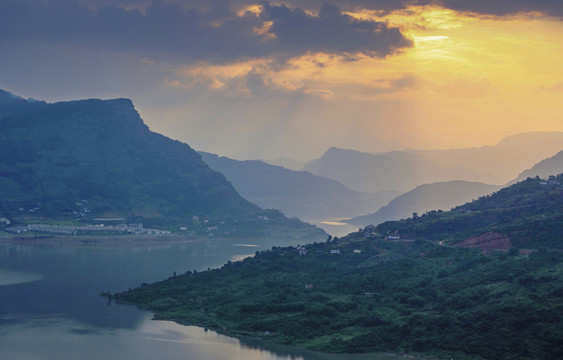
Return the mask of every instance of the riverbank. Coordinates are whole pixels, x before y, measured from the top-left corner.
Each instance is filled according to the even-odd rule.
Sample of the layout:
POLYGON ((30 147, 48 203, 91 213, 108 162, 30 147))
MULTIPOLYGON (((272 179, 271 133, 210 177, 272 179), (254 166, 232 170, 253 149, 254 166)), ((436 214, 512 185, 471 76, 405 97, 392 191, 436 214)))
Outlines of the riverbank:
POLYGON ((480 250, 441 246, 422 242, 397 242, 351 237, 328 243, 309 244, 304 248, 289 247, 257 252, 255 256, 239 262, 228 263, 219 269, 185 273, 160 282, 113 294, 109 298, 154 312, 154 318, 215 329, 230 336, 244 335, 315 351, 331 353, 350 353, 405 352, 411 354, 425 354, 431 357, 467 359, 518 359, 560 358, 561 322, 560 306, 563 254, 546 249, 524 256, 515 252, 484 255, 480 250))
POLYGON ((208 241, 209 240, 183 235, 132 235, 100 236, 61 236, 39 235, 19 235, 15 236, 9 235, 4 236, 0 236, 0 243, 34 245, 67 246, 119 246, 142 245, 162 245, 188 243, 208 241))
POLYGON ((308 360, 405 360, 409 359, 420 360, 439 360, 442 358, 416 353, 410 353, 385 351, 358 353, 335 353, 316 351, 308 349, 304 347, 282 344, 271 339, 269 334, 260 333, 250 334, 246 334, 239 332, 234 332, 220 328, 209 328, 203 325, 194 324, 177 319, 173 320, 156 320, 153 312, 153 317, 152 321, 157 322, 173 323, 186 328, 197 328, 204 329, 207 334, 208 330, 219 335, 239 340, 241 344, 249 348, 253 349, 270 351, 277 354, 291 359, 296 358, 304 357, 308 360))

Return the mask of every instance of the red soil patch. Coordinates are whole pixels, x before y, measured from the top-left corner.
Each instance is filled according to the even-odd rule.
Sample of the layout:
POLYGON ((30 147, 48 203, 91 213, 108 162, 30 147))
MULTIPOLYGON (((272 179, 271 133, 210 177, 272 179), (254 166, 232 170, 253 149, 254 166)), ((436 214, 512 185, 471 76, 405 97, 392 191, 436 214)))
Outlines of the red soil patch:
POLYGON ((475 236, 470 237, 454 245, 459 247, 478 248, 485 250, 504 249, 508 249, 512 247, 510 239, 505 235, 492 231, 475 236))

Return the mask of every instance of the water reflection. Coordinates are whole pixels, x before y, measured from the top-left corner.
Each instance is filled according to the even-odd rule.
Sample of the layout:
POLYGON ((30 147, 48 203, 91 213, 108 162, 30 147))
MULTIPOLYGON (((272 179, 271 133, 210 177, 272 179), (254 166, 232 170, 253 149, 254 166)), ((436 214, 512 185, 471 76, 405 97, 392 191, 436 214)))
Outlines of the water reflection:
MULTIPOLYGON (((190 270, 221 266, 225 262, 249 256, 249 247, 214 242, 171 245, 158 245, 114 247, 80 246, 51 246, 0 244, 0 278, 4 284, 0 288, 0 360, 69 359, 147 359, 274 360, 313 360, 400 359, 390 355, 367 355, 349 356, 320 354, 246 338, 236 339, 196 327, 186 327, 170 322, 150 320, 152 315, 133 306, 111 305, 98 294, 105 291, 117 292, 147 282, 156 281, 190 270)), ((252 246, 252 251, 266 249, 252 246)))
POLYGON ((80 359, 89 360, 110 359, 163 360, 172 359, 255 360, 381 360, 404 359, 397 355, 383 354, 343 355, 315 353, 263 342, 246 341, 221 335, 215 332, 192 326, 182 326, 171 322, 150 320, 150 314, 144 314, 142 320, 135 329, 119 329, 111 330, 94 327, 66 318, 49 317, 29 318, 8 325, 0 322, 0 355, 2 359, 80 359))
POLYGON ((59 318, 44 318, 32 319, 9 326, 0 326, 0 352, 2 359, 127 359, 147 360, 184 359, 266 360, 285 359, 267 351, 241 347, 237 339, 229 338, 210 331, 206 332, 202 328, 192 327, 184 327, 170 322, 150 321, 150 315, 146 315, 137 329, 116 329, 111 331, 87 326, 69 319, 59 318))
POLYGON ((30 282, 41 280, 43 277, 41 274, 17 271, 1 268, 0 269, 0 286, 11 285, 30 282))

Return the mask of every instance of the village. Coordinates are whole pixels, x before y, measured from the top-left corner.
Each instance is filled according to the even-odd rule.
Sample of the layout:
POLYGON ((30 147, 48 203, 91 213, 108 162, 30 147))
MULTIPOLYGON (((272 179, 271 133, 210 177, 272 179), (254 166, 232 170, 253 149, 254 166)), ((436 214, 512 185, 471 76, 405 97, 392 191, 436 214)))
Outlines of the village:
POLYGON ((116 235, 132 234, 133 235, 169 235, 171 231, 144 228, 142 223, 130 224, 106 225, 102 224, 77 226, 71 225, 59 225, 37 224, 29 224, 25 226, 20 226, 6 227, 3 231, 14 234, 35 233, 54 235, 62 235, 73 236, 85 234, 116 235))

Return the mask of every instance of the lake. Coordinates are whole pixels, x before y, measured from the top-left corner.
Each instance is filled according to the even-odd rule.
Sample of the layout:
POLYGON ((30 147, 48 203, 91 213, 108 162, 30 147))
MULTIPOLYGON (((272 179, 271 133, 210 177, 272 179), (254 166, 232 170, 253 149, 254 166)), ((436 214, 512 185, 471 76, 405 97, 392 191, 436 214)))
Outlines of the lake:
POLYGON ((385 359, 403 359, 397 355, 335 355, 315 353, 255 340, 232 338, 194 326, 182 326, 171 322, 151 320, 151 314, 131 306, 109 304, 99 293, 106 291, 115 292, 139 286, 143 282, 153 282, 188 271, 218 267, 228 261, 236 261, 266 248, 249 243, 236 244, 215 240, 211 241, 166 245, 145 244, 116 246, 78 245, 0 244, 0 360, 75 359, 153 359, 269 360, 294 359, 298 360, 385 359))

